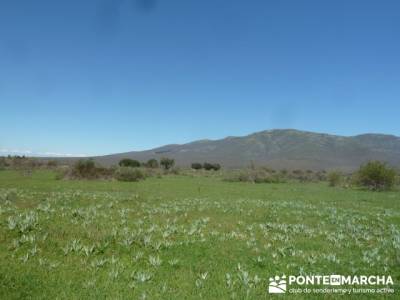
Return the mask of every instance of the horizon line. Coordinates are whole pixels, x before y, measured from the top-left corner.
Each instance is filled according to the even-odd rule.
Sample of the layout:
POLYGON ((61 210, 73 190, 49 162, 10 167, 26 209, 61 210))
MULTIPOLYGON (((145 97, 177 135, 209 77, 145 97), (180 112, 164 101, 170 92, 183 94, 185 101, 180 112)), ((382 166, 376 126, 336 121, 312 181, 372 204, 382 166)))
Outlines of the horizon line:
POLYGON ((363 133, 352 135, 346 135, 330 133, 323 132, 317 131, 306 130, 291 128, 275 128, 271 129, 261 130, 246 134, 242 135, 230 135, 219 138, 213 139, 208 139, 208 138, 193 140, 187 142, 181 143, 172 143, 160 145, 151 148, 140 150, 130 150, 118 152, 109 153, 105 154, 96 154, 92 155, 84 153, 64 153, 48 151, 43 152, 30 150, 12 149, 0 148, 0 156, 9 156, 20 156, 48 158, 78 158, 80 157, 85 158, 106 156, 134 152, 148 151, 154 149, 167 146, 178 145, 183 145, 197 142, 206 141, 216 141, 231 138, 238 138, 245 137, 256 134, 264 132, 283 131, 294 131, 317 134, 334 136, 350 138, 365 135, 381 135, 392 136, 400 139, 400 137, 394 134, 381 133, 377 132, 371 132, 363 133))

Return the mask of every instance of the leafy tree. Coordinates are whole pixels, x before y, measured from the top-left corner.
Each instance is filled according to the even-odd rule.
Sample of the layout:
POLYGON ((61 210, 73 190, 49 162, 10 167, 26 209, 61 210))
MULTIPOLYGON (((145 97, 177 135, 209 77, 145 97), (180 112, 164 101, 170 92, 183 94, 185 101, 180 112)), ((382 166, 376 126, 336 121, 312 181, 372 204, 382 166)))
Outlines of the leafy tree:
POLYGON ((124 167, 131 167, 135 168, 136 167, 140 167, 141 165, 139 161, 127 158, 121 160, 120 159, 119 166, 124 167))
POLYGON ((213 170, 218 171, 221 167, 221 165, 217 163, 213 163, 215 164, 206 162, 203 164, 203 168, 206 170, 213 170))
POLYGON ((213 169, 216 171, 220 170, 221 169, 221 165, 217 163, 214 163, 213 165, 213 169))
POLYGON ((211 163, 205 162, 204 161, 203 168, 208 171, 213 169, 213 165, 211 163))
POLYGON ((203 165, 200 163, 192 163, 191 166, 192 169, 199 170, 203 168, 203 165))
POLYGON ((160 159, 160 165, 166 170, 168 170, 173 167, 175 163, 174 159, 166 158, 168 157, 164 157, 160 159))
POLYGON ((159 167, 159 164, 157 160, 155 159, 149 159, 146 164, 146 167, 150 168, 154 168, 154 169, 159 167))
POLYGON ((376 191, 387 190, 392 188, 395 183, 396 177, 396 171, 393 169, 387 166, 387 164, 379 161, 371 161, 363 165, 362 165, 357 173, 357 180, 358 184, 362 186, 370 189, 376 191))

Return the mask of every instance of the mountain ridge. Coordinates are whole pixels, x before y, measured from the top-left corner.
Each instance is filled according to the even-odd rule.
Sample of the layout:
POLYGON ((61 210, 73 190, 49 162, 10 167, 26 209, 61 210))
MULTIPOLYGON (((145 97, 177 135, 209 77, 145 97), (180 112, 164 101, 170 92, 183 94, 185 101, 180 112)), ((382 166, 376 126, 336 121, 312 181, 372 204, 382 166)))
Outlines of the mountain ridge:
POLYGON ((193 162, 217 162, 226 168, 241 168, 253 164, 267 166, 280 169, 311 169, 315 170, 330 169, 353 170, 366 161, 374 159, 385 161, 394 166, 400 167, 400 137, 388 134, 368 133, 351 136, 345 136, 292 129, 275 129, 261 131, 242 136, 230 136, 217 140, 204 139, 182 144, 170 144, 143 151, 134 151, 94 157, 95 160, 104 165, 116 165, 121 158, 130 158, 145 161, 151 158, 159 159, 164 156, 174 158, 178 166, 188 166, 193 162))

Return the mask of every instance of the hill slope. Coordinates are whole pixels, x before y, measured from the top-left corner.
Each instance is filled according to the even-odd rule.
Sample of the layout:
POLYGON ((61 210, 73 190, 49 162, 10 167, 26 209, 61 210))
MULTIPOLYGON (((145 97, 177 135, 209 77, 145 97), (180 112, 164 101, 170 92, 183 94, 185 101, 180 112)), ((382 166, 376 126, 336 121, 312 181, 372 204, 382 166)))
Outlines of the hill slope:
POLYGON ((293 169, 297 168, 308 169, 328 169, 339 168, 345 170, 350 170, 356 168, 362 163, 372 159, 383 160, 394 166, 400 166, 400 138, 392 135, 374 134, 367 134, 348 137, 308 132, 288 129, 290 130, 273 130, 259 132, 242 137, 229 137, 219 140, 203 140, 181 145, 168 145, 146 151, 132 152, 96 157, 95 160, 105 165, 117 164, 121 158, 130 158, 145 161, 151 158, 169 157, 176 159, 177 165, 187 166, 194 162, 217 162, 228 168, 235 168, 248 166, 252 162, 257 165, 267 165, 274 168, 284 168, 293 169))

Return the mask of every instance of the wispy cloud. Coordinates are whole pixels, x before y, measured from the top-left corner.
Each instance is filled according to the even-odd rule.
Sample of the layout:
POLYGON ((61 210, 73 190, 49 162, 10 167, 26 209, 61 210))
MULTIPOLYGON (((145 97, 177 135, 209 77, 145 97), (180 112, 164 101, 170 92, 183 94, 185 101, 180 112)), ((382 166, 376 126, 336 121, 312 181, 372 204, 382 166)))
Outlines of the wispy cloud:
POLYGON ((10 149, 0 148, 0 155, 22 155, 36 157, 86 157, 90 155, 84 154, 67 153, 49 152, 37 152, 29 150, 15 149, 10 149))

